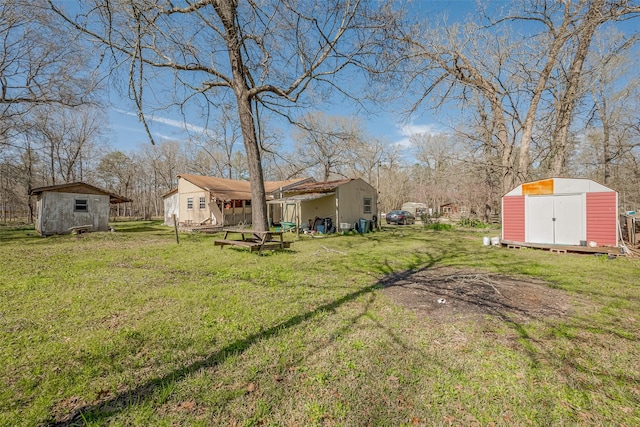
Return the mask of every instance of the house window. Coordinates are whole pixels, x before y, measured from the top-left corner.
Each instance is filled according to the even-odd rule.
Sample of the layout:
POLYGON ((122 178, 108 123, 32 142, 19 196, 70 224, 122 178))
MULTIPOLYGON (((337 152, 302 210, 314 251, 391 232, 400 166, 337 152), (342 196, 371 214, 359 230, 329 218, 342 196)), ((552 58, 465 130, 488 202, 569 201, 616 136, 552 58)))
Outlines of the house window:
POLYGON ((199 200, 199 208, 202 210, 206 208, 206 204, 205 197, 200 197, 199 200))
POLYGON ((372 199, 370 198, 364 198, 364 202, 363 211, 364 214, 371 214, 372 210, 372 199))
POLYGON ((75 199, 74 210, 74 212, 88 212, 88 200, 86 199, 75 199))
POLYGON ((188 199, 187 197, 187 209, 193 209, 193 197, 189 197, 188 199))

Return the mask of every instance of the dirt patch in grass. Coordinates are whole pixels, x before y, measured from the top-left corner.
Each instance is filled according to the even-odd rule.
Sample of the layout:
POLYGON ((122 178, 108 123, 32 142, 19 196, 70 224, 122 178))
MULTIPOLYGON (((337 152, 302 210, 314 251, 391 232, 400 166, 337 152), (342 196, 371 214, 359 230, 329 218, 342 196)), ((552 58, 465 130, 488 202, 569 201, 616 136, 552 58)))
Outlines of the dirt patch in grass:
POLYGON ((566 292, 549 287, 544 281, 527 278, 515 278, 498 274, 451 268, 432 268, 395 276, 386 280, 383 284, 384 288, 383 292, 397 304, 413 311, 420 317, 426 317, 435 322, 446 322, 483 319, 486 315, 519 321, 565 316, 571 308, 571 298, 566 292))

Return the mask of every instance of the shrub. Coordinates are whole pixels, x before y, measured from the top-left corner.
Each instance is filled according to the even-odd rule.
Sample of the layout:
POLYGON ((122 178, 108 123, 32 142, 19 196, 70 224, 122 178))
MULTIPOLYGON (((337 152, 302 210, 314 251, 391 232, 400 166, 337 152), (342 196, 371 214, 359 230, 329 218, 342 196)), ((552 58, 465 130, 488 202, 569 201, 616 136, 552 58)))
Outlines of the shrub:
POLYGON ((436 230, 436 231, 451 230, 454 228, 451 224, 435 222, 436 223, 433 223, 425 224, 425 229, 436 230))
POLYGON ((471 218, 461 218, 459 224, 461 227, 470 228, 484 228, 488 227, 488 224, 484 223, 484 222, 477 219, 471 218))

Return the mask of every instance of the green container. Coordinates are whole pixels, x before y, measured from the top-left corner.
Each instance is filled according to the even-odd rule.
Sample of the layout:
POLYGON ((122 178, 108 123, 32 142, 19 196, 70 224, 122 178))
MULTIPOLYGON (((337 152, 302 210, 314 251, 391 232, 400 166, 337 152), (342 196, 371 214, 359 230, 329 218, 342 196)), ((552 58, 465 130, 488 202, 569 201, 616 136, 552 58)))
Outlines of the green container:
POLYGON ((372 221, 365 219, 360 219, 359 222, 359 230, 360 234, 368 233, 370 229, 370 222, 372 221))

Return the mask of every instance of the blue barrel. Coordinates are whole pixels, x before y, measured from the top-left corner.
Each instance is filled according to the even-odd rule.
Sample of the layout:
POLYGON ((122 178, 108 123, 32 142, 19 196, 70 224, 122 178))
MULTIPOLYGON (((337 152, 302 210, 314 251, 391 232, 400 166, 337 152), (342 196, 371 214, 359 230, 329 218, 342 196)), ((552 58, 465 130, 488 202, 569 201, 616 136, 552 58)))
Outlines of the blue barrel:
POLYGON ((359 225, 358 229, 361 234, 369 232, 370 226, 369 227, 370 220, 364 219, 361 218, 359 221, 359 225))

